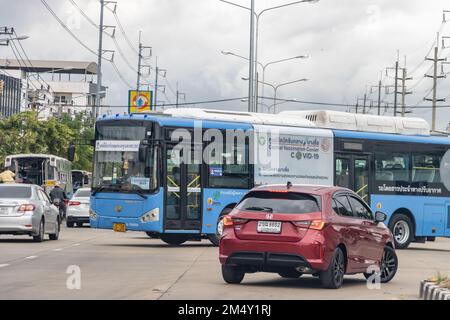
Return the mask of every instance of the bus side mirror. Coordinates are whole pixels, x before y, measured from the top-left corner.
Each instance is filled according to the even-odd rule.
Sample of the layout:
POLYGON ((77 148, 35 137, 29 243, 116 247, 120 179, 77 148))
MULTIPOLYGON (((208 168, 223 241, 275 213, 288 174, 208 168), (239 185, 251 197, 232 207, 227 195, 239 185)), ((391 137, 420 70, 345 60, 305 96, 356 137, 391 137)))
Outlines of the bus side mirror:
POLYGON ((72 144, 71 144, 68 149, 68 160, 71 162, 73 162, 75 158, 76 146, 72 144))
POLYGON ((381 222, 385 222, 387 219, 387 215, 385 213, 378 211, 375 214, 375 222, 379 223, 381 222))

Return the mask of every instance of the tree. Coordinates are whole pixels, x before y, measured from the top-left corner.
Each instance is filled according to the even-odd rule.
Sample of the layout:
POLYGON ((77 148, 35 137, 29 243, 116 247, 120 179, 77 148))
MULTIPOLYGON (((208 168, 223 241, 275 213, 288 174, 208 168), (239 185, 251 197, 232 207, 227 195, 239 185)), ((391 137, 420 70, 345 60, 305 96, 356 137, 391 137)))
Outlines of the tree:
MULTIPOLYGON (((82 114, 77 116, 73 119, 68 115, 64 115, 60 118, 53 118, 42 121, 38 119, 36 112, 32 111, 28 111, 22 113, 16 114, 6 119, 0 120, 0 164, 3 168, 5 157, 8 155, 26 153, 42 153, 51 154, 65 158, 67 157, 68 146, 75 140, 90 140, 94 138, 94 129, 86 116, 82 114)), ((75 159, 73 165, 73 169, 77 169, 91 171, 92 167, 93 148, 89 146, 78 146, 75 159)))

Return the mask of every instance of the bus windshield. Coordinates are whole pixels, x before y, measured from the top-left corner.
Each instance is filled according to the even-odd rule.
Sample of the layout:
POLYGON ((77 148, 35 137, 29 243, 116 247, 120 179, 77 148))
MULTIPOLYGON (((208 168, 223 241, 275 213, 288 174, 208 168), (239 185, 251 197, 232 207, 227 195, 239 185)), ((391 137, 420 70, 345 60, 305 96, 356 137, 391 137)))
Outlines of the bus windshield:
POLYGON ((97 191, 121 192, 142 191, 147 192, 155 190, 157 186, 156 171, 157 152, 155 148, 150 145, 145 161, 139 161, 139 145, 141 140, 145 139, 148 127, 142 126, 137 126, 99 125, 97 128, 97 138, 95 158, 93 186, 93 191, 97 191))

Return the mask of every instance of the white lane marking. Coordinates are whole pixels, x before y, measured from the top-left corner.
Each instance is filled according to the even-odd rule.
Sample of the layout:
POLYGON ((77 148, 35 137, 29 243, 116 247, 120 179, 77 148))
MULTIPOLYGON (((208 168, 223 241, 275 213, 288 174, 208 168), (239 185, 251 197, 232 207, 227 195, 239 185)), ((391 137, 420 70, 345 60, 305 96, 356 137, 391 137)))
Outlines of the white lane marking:
POLYGON ((24 259, 32 260, 37 258, 39 256, 29 256, 24 259))
POLYGON ((9 264, 0 264, 0 268, 2 268, 10 266, 9 264))
POLYGON ((80 246, 80 244, 78 243, 74 244, 72 245, 74 246, 80 246))
POLYGON ((53 249, 52 251, 57 252, 64 250, 61 248, 55 248, 57 249, 53 249))

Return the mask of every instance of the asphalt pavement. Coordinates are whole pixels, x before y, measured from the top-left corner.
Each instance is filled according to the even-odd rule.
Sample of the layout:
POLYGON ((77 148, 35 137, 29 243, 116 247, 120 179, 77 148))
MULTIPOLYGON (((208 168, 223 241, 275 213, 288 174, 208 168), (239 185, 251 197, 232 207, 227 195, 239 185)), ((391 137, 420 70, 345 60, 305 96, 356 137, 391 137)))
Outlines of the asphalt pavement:
POLYGON ((381 285, 381 289, 369 290, 362 275, 345 277, 344 287, 338 290, 322 289, 318 279, 307 275, 297 279, 284 279, 275 274, 260 273, 247 275, 241 285, 228 285, 223 282, 218 261, 218 248, 212 246, 209 241, 190 242, 178 247, 171 247, 158 240, 150 239, 143 233, 132 233, 120 234, 107 230, 96 230, 87 227, 70 229, 63 228, 60 240, 40 243, 33 243, 29 237, 0 236, 0 299, 54 299, 58 300, 87 299, 211 299, 215 300, 226 299, 236 300, 245 299, 270 300, 275 299, 350 299, 389 300, 418 299, 419 282, 439 272, 450 275, 450 239, 441 239, 423 244, 413 244, 410 249, 398 251, 399 261, 399 268, 396 278, 390 283, 381 285))

